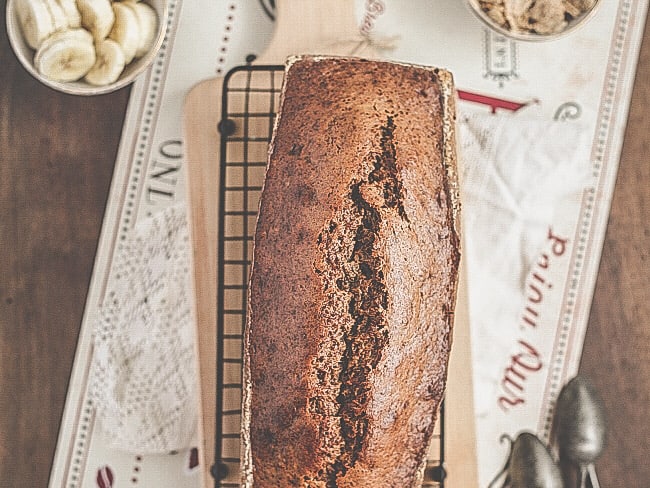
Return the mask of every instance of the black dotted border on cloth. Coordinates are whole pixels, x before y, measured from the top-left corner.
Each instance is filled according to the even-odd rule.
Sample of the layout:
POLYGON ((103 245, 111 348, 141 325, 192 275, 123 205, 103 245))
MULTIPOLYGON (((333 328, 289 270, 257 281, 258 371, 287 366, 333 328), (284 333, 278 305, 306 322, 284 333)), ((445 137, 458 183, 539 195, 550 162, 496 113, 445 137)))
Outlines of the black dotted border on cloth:
POLYGON ((228 44, 231 38, 233 28, 235 19, 235 12, 237 9, 236 3, 232 2, 228 5, 228 13, 224 27, 224 32, 221 40, 222 43, 218 51, 218 60, 216 72, 217 75, 224 75, 224 68, 227 60, 228 44))
POLYGON ((134 458, 134 463, 132 469, 132 476, 130 480, 131 484, 134 486, 138 484, 139 480, 139 475, 141 471, 141 466, 143 458, 141 455, 136 455, 134 458))
POLYGON ((77 433, 74 449, 74 453, 71 464, 68 486, 70 488, 78 488, 78 484, 81 480, 86 451, 89 443, 89 438, 90 422, 93 416, 93 410, 91 401, 87 400, 83 408, 83 412, 81 416, 79 429, 77 433))

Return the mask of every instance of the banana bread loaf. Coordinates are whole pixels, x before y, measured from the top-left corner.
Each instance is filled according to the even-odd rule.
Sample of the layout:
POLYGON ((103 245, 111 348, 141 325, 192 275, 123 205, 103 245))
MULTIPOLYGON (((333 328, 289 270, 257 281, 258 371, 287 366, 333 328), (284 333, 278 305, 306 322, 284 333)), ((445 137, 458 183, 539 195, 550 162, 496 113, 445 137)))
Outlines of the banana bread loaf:
POLYGON ((271 147, 256 230, 244 348, 244 392, 242 420, 243 486, 259 488, 311 487, 338 488, 414 487, 421 483, 423 464, 446 381, 460 255, 454 131, 454 97, 452 76, 444 70, 351 58, 303 57, 289 59, 271 147))

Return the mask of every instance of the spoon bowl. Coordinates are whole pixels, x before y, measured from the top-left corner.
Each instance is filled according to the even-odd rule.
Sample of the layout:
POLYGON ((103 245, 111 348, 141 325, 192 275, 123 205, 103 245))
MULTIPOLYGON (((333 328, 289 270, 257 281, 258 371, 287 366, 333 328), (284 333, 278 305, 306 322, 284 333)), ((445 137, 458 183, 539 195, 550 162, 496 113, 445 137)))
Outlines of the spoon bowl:
POLYGON ((604 408, 600 399, 594 388, 589 381, 580 376, 575 376, 562 390, 558 398, 556 408, 556 435, 561 457, 580 465, 592 464, 600 456, 605 447, 606 435, 606 418, 604 408))

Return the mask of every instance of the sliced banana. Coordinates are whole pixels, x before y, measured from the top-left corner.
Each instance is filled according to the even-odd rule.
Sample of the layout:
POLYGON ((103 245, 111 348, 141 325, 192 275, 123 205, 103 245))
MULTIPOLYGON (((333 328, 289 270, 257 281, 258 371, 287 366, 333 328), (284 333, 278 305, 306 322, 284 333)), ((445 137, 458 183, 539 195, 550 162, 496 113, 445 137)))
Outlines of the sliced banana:
POLYGON ((134 0, 125 0, 123 3, 132 9, 136 15, 140 30, 140 41, 134 57, 138 58, 144 55, 150 50, 153 45, 158 26, 158 20, 156 12, 150 5, 134 0))
POLYGON ((61 40, 72 39, 91 44, 93 43, 93 36, 86 30, 82 28, 75 28, 62 31, 57 31, 52 34, 42 43, 41 48, 36 52, 35 61, 39 56, 39 52, 48 49, 53 44, 61 40))
POLYGON ((81 22, 82 26, 89 30, 92 34, 96 41, 100 41, 108 36, 113 26, 115 19, 113 8, 110 0, 77 0, 77 6, 81 15, 81 22))
POLYGON ((45 0, 16 0, 16 10, 23 35, 28 45, 33 49, 38 49, 43 41, 52 34, 55 30, 54 22, 45 0))
POLYGON ((61 82, 74 81, 84 78, 91 85, 104 85, 113 83, 118 79, 127 64, 149 52, 154 44, 159 25, 157 13, 151 6, 139 0, 15 0, 18 18, 26 43, 35 50, 34 67, 45 77, 61 82))
POLYGON ((109 34, 109 38, 115 40, 121 47, 125 56, 125 60, 127 64, 132 61, 138 49, 140 42, 140 28, 138 20, 134 11, 123 3, 119 2, 113 2, 113 9, 115 20, 112 29, 109 34))
POLYGON ((117 81, 123 70, 126 64, 124 54, 119 44, 115 41, 111 39, 106 39, 96 44, 96 60, 94 65, 84 77, 85 81, 93 85, 100 86, 107 85, 117 81))
POLYGON ((56 0, 59 5, 65 14, 67 20, 67 24, 69 28, 76 28, 81 27, 81 15, 77 6, 76 0, 56 0))
POLYGON ((80 80, 95 64, 96 56, 92 36, 87 31, 79 28, 56 32, 43 42, 37 51, 34 60, 35 67, 42 75, 56 81, 66 82, 80 80))
POLYGON ((57 0, 45 0, 46 5, 53 21, 55 31, 64 30, 68 28, 68 20, 66 14, 57 0))

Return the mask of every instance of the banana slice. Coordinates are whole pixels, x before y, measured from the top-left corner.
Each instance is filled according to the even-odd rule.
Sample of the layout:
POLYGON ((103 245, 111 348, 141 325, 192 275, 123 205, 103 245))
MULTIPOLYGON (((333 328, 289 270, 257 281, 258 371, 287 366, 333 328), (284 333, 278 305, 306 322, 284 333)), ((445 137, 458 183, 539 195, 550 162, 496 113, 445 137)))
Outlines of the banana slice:
POLYGON ((121 2, 114 2, 113 9, 115 20, 112 29, 109 34, 109 38, 115 40, 121 47, 124 53, 126 64, 130 63, 134 57, 138 49, 140 42, 140 28, 138 20, 133 10, 121 2))
POLYGON ((112 6, 110 0, 77 0, 77 6, 80 12, 82 26, 89 30, 92 34, 96 41, 104 40, 109 34, 114 24, 115 18, 112 6))
POLYGON ((76 81, 85 75, 94 65, 96 58, 92 35, 85 30, 80 28, 56 32, 43 42, 37 51, 34 60, 35 67, 42 75, 53 80, 63 82, 76 81))
POLYGON ((85 76, 84 80, 93 85, 100 86, 111 84, 118 79, 125 67, 125 57, 121 47, 117 42, 111 39, 106 39, 96 44, 96 61, 94 65, 85 76))
POLYGON ((33 49, 38 49, 43 41, 51 35, 55 30, 54 22, 45 0, 16 0, 16 9, 22 32, 26 42, 33 49))
POLYGON ((54 26, 55 31, 64 30, 68 28, 68 20, 66 14, 57 0, 45 0, 46 5, 52 19, 54 26))
POLYGON ((65 14, 67 20, 67 24, 69 28, 76 28, 81 27, 81 15, 77 6, 76 0, 56 0, 59 5, 65 14))
POLYGON ((158 26, 158 19, 155 10, 149 5, 145 3, 141 3, 136 0, 125 0, 123 3, 133 10, 137 18, 140 30, 140 41, 135 56, 137 58, 141 57, 149 51, 153 45, 158 26))

